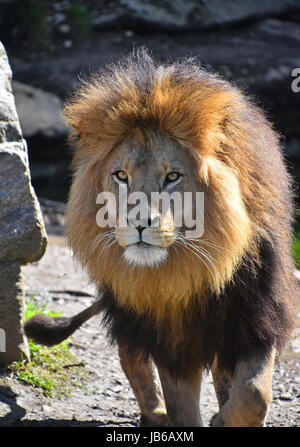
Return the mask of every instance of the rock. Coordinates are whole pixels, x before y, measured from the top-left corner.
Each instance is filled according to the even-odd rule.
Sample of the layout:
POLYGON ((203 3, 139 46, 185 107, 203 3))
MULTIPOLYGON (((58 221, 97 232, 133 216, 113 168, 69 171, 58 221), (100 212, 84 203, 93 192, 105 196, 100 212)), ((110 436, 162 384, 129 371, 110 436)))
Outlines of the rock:
POLYGON ((4 48, 0 43, 0 89, 1 93, 0 108, 0 220, 0 262, 17 261, 23 263, 32 262, 40 258, 44 252, 46 243, 46 237, 39 205, 31 185, 26 143, 22 136, 10 83, 11 73, 4 48))
POLYGON ((113 2, 107 2, 95 12, 92 12, 92 23, 95 27, 102 28, 111 28, 117 26, 140 28, 146 26, 162 30, 176 31, 192 31, 205 29, 222 25, 226 25, 259 17, 274 16, 290 11, 294 8, 300 9, 299 1, 295 0, 212 0, 208 1, 204 0, 169 0, 154 2, 151 0, 117 0, 113 2))
POLYGON ((0 262, 17 261, 24 264, 38 260, 44 252, 46 243, 46 238, 38 203, 31 186, 28 166, 26 158, 25 146, 22 153, 16 144, 12 143, 11 145, 5 144, 0 144, 0 221, 1 225, 0 234, 0 262))
POLYGON ((283 22, 279 20, 275 19, 266 19, 256 27, 256 32, 261 34, 267 39, 272 42, 276 41, 280 42, 283 38, 287 42, 293 42, 298 41, 300 44, 300 28, 298 24, 287 21, 283 22))
POLYGON ((35 185, 36 179, 44 181, 47 189, 55 187, 53 184, 53 179, 58 178, 63 179, 66 175, 67 165, 69 166, 68 158, 66 141, 68 133, 61 116, 62 108, 62 101, 57 95, 18 81, 13 81, 12 86, 23 135, 27 139, 31 164, 30 166, 32 181, 35 185))
POLYGON ((15 360, 19 360, 23 357, 28 359, 29 353, 22 326, 22 321, 24 310, 24 293, 20 265, 38 260, 44 254, 47 240, 40 208, 35 194, 31 185, 26 143, 22 136, 10 83, 11 77, 11 72, 4 47, 0 44, 0 194, 0 275, 1 279, 0 290, 0 325, 3 345, 3 336, 5 343, 4 351, 2 347, 0 354, 0 366, 5 365, 15 360))
POLYGON ((22 358, 29 359, 29 353, 27 344, 22 325, 22 320, 24 313, 24 292, 20 264, 18 261, 14 262, 0 263, 0 273, 1 277, 0 290, 0 324, 1 328, 5 333, 5 337, 4 350, 0 348, 0 367, 5 366, 14 361, 21 360, 22 358))
POLYGON ((17 81, 13 81, 12 86, 17 110, 23 134, 25 138, 33 137, 38 134, 46 138, 58 138, 67 135, 67 131, 61 117, 62 107, 62 102, 56 95, 17 81))
POLYGON ((287 393, 285 394, 284 394, 280 396, 279 395, 279 400, 284 401, 289 401, 293 400, 293 396, 291 394, 287 393))
POLYGON ((59 29, 59 31, 63 34, 68 34, 70 32, 71 28, 68 24, 64 24, 60 25, 58 29, 59 29))

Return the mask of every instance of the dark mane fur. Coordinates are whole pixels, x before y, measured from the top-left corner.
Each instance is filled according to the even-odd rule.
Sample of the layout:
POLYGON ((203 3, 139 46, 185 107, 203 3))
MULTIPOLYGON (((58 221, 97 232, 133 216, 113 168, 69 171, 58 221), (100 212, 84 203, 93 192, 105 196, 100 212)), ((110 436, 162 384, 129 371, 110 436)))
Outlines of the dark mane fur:
POLYGON ((294 322, 292 300, 288 303, 281 298, 294 293, 292 283, 289 288, 279 280, 281 273, 282 266, 275 250, 268 242, 261 246, 260 252, 262 263, 256 276, 248 266, 243 266, 235 275, 234 279, 226 288, 221 296, 211 295, 208 299, 204 313, 197 304, 197 300, 191 299, 190 309, 182 315, 182 329, 174 341, 167 316, 161 325, 161 329, 155 329, 155 325, 149 315, 138 315, 131 310, 127 310, 119 306, 111 290, 107 289, 100 295, 99 299, 104 310, 103 321, 108 330, 108 334, 111 342, 116 342, 125 347, 130 352, 142 352, 146 357, 151 356, 157 364, 165 368, 176 378, 180 378, 199 367, 210 368, 217 354, 219 367, 232 375, 237 361, 243 359, 248 359, 256 353, 266 352, 274 345, 280 353, 288 338, 294 322))

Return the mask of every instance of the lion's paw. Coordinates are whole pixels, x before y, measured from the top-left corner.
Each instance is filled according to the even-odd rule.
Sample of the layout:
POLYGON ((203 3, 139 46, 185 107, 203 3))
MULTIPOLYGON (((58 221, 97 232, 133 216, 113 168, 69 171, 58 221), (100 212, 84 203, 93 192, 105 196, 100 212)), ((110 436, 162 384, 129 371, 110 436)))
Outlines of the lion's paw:
POLYGON ((221 412, 214 414, 211 419, 209 425, 212 427, 220 427, 224 426, 224 422, 221 415, 221 412))
POLYGON ((149 414, 145 415, 142 415, 141 418, 142 425, 147 426, 165 427, 169 426, 168 416, 167 415, 166 410, 162 409, 155 409, 154 411, 149 414))

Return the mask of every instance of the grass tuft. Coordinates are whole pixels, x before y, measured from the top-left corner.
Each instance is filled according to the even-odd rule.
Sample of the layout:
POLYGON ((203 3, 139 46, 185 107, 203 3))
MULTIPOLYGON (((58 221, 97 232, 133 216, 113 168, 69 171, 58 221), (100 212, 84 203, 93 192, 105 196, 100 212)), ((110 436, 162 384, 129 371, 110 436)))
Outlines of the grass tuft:
MULTIPOLYGON (((79 362, 69 349, 70 342, 67 339, 57 346, 47 347, 37 344, 33 340, 28 340, 31 359, 30 362, 23 361, 15 362, 9 367, 17 379, 35 387, 39 392, 48 397, 55 397, 60 398, 66 396, 70 396, 75 387, 83 387, 83 380, 87 375, 82 362, 79 362)), ((29 318, 38 313, 45 313, 51 316, 61 316, 61 314, 53 311, 45 312, 46 305, 41 306, 36 303, 33 296, 26 302, 25 317, 25 321, 29 318)))
POLYGON ((293 256, 295 263, 296 268, 299 269, 300 269, 300 231, 296 231, 292 248, 293 250, 293 256))

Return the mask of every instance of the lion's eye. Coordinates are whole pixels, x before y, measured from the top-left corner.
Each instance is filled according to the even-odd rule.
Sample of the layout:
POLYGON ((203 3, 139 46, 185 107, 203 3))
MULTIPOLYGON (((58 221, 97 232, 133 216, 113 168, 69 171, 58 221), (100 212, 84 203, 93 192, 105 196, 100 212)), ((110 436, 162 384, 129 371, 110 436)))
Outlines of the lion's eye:
POLYGON ((177 172, 169 172, 171 173, 167 174, 166 179, 167 182, 173 182, 177 180, 180 176, 181 175, 177 172))
POLYGON ((119 180, 123 182, 127 182, 128 180, 128 176, 126 172, 122 170, 119 170, 114 173, 114 174, 119 180))

